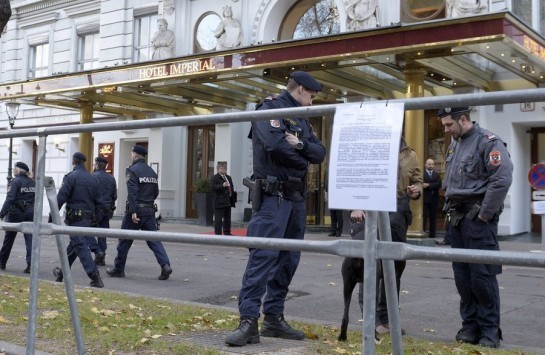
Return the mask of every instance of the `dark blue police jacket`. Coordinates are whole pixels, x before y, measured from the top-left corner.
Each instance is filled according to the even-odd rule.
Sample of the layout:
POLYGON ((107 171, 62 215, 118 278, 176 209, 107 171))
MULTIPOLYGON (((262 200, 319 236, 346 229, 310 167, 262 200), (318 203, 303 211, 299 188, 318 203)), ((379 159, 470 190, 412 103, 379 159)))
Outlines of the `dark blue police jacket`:
POLYGON ((102 216, 103 205, 99 189, 99 185, 97 179, 88 172, 83 165, 78 164, 74 166, 73 171, 65 175, 63 179, 62 185, 58 193, 57 198, 59 209, 66 203, 66 208, 74 210, 82 210, 94 213, 96 218, 100 220, 102 216))
MULTIPOLYGON (((260 179, 275 175, 279 180, 284 181, 290 177, 296 177, 304 180, 307 174, 309 163, 318 164, 322 162, 326 155, 326 149, 315 135, 306 117, 289 119, 272 119, 268 121, 253 121, 251 134, 253 149, 253 161, 254 177, 260 179), (284 132, 296 133, 303 143, 303 149, 298 150, 287 142, 284 132)), ((278 97, 266 100, 258 106, 256 110, 296 107, 301 106, 288 91, 283 91, 278 97)))
POLYGON ((99 190, 102 198, 102 202, 105 208, 113 208, 117 199, 117 190, 116 181, 114 177, 103 169, 99 169, 91 174, 96 178, 99 183, 99 190))
POLYGON ((25 174, 19 174, 9 184, 6 198, 0 213, 0 217, 4 218, 12 209, 19 208, 23 213, 25 209, 20 206, 27 206, 27 208, 33 207, 35 196, 35 181, 31 179, 25 174))
POLYGON ((153 205, 154 201, 157 197, 159 193, 158 182, 158 178, 156 173, 150 166, 146 164, 145 159, 141 158, 133 162, 131 166, 126 169, 126 173, 128 196, 128 206, 127 213, 131 214, 139 212, 138 204, 153 205))

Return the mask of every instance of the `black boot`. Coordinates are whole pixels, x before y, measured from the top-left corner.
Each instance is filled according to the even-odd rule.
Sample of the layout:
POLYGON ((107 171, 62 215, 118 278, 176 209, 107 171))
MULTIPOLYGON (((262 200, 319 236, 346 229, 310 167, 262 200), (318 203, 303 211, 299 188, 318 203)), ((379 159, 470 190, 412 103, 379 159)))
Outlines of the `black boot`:
POLYGON ((463 343, 475 344, 479 343, 480 333, 478 330, 474 330, 466 328, 461 328, 455 337, 456 341, 463 343))
POLYGON ((105 252, 101 251, 99 251, 95 254, 95 258, 94 261, 97 266, 105 266, 105 252))
POLYGON ((31 268, 30 264, 27 264, 27 267, 25 268, 23 272, 27 274, 30 274, 31 270, 31 268))
POLYGON ((170 265, 166 264, 161 268, 161 273, 158 278, 160 280, 167 280, 172 272, 170 265))
POLYGON ((481 338, 478 343, 481 346, 491 348, 499 348, 500 344, 500 340, 503 340, 502 335, 501 328, 497 328, 492 331, 483 332, 483 336, 481 338))
POLYGON ((2 260, 1 262, 0 260, 0 270, 5 270, 6 268, 7 261, 2 260))
POLYGON ((109 268, 107 268, 106 272, 110 277, 123 278, 125 277, 124 271, 120 271, 114 268, 113 269, 109 268))
POLYGON ((258 328, 258 322, 257 318, 249 317, 241 317, 240 322, 238 328, 228 335, 225 339, 225 343, 232 346, 243 346, 247 344, 255 344, 260 342, 260 338, 258 328))
POLYGON ((92 273, 87 275, 91 278, 90 286, 92 287, 101 288, 105 287, 101 279, 100 274, 98 270, 97 270, 92 273))
POLYGON ((63 280, 63 273, 61 269, 62 268, 56 267, 53 270, 53 274, 56 278, 55 281, 58 282, 62 282, 63 280))
POLYGON ((286 339, 300 340, 304 339, 304 332, 297 330, 293 329, 285 320, 283 314, 266 314, 262 326, 260 335, 267 337, 276 337, 286 339))

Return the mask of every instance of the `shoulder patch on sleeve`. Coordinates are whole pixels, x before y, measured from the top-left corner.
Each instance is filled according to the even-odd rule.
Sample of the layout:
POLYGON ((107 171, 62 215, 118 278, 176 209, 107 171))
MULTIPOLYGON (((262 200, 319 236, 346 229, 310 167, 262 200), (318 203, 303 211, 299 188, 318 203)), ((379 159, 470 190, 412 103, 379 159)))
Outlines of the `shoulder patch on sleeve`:
POLYGON ((497 166, 501 165, 501 160, 502 160, 500 151, 494 150, 496 151, 491 151, 489 154, 489 161, 491 165, 497 166))

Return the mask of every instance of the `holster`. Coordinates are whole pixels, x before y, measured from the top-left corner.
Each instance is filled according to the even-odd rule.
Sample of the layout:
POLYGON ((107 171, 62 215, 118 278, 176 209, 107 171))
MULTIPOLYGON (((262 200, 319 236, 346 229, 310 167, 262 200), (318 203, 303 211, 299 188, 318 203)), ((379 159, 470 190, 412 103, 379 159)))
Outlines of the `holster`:
POLYGON ((464 217, 464 212, 461 211, 453 208, 452 208, 450 209, 449 209, 446 215, 447 223, 454 227, 457 227, 459 223, 464 217))
POLYGON ((261 199, 262 195, 261 195, 263 187, 263 179, 252 180, 251 178, 245 177, 243 180, 243 184, 249 188, 248 201, 252 203, 252 211, 258 211, 260 207, 261 203, 261 199))

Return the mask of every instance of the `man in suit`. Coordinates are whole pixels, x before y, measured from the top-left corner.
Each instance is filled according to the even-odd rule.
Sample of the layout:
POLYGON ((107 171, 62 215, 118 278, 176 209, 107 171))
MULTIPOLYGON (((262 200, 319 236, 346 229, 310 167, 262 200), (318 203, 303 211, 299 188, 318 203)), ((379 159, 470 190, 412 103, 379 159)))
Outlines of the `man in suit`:
POLYGON ((423 226, 426 227, 428 221, 429 219, 429 238, 436 238, 436 226, 437 210, 439 202, 439 190, 442 185, 441 177, 438 173, 434 171, 434 162, 432 159, 428 159, 425 164, 424 180, 423 187, 423 226))
POLYGON ((226 174, 227 166, 227 162, 218 162, 217 167, 217 174, 213 175, 211 179, 211 187, 213 195, 214 219, 214 229, 216 235, 221 235, 223 230, 223 235, 231 235, 231 207, 234 206, 234 194, 232 178, 226 174))

